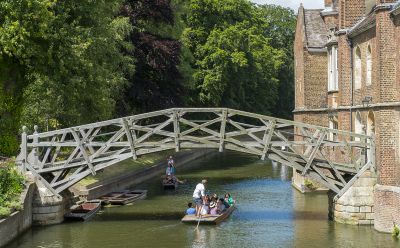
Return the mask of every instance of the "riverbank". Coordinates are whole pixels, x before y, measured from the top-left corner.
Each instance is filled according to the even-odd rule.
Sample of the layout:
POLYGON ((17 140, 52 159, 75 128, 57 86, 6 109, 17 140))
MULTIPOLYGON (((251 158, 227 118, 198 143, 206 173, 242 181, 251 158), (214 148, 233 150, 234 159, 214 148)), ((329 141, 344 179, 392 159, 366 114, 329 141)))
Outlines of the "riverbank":
POLYGON ((4 246, 23 233, 29 229, 32 225, 32 205, 33 199, 36 189, 36 184, 32 183, 29 183, 26 188, 21 194, 20 198, 23 203, 23 209, 15 212, 6 218, 0 220, 0 247, 4 246))

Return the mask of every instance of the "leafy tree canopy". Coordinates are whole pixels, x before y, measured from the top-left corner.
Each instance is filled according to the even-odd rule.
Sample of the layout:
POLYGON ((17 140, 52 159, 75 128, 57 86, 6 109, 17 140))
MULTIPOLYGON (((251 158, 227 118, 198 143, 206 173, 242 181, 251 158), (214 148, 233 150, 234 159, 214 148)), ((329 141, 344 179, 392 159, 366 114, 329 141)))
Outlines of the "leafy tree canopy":
POLYGON ((4 57, 10 57, 17 61, 22 68, 21 72, 25 85, 23 92, 23 99, 22 122, 30 124, 52 125, 69 125, 99 120, 111 117, 114 109, 114 94, 118 92, 125 81, 124 75, 132 72, 133 68, 132 63, 134 58, 123 55, 122 50, 132 50, 132 45, 125 42, 125 37, 130 33, 131 29, 128 18, 115 16, 120 11, 121 0, 96 1, 82 0, 57 1, 53 0, 2 0, 0 4, 0 54, 4 57))
POLYGON ((211 106, 222 106, 231 107, 268 114, 272 112, 278 97, 279 81, 278 77, 280 68, 285 61, 286 55, 283 49, 273 46, 268 31, 270 24, 262 14, 259 7, 252 4, 246 0, 191 0, 187 21, 188 26, 183 35, 184 44, 189 47, 195 58, 195 79, 197 99, 202 105, 211 106))

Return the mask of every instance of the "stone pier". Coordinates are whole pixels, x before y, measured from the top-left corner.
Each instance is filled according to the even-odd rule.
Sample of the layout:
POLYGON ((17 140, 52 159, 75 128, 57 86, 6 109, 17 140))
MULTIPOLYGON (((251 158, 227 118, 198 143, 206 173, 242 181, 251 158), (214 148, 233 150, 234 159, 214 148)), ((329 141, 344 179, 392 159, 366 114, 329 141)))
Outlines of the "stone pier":
POLYGON ((341 223, 356 225, 370 225, 374 224, 375 217, 374 196, 374 188, 376 184, 377 180, 376 176, 371 172, 367 171, 356 181, 352 187, 335 202, 333 200, 336 194, 330 190, 328 194, 329 202, 329 215, 330 219, 335 221, 341 223))

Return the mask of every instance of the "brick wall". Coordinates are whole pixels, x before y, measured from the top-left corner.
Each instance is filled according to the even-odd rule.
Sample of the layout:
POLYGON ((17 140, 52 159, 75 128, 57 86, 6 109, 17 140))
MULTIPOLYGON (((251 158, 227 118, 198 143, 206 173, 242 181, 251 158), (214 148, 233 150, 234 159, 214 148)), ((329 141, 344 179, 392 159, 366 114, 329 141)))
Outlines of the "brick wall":
POLYGON ((361 105, 363 100, 365 96, 372 96, 372 103, 376 102, 378 98, 378 91, 375 89, 378 87, 377 80, 378 62, 377 57, 376 36, 376 32, 373 28, 368 31, 361 34, 353 38, 353 55, 357 46, 361 52, 361 66, 362 64, 361 71, 361 89, 354 89, 354 105, 361 105), (367 75, 367 55, 369 45, 371 49, 372 61, 372 76, 371 85, 367 85, 366 81, 367 75))
POLYGON ((397 90, 395 81, 396 75, 396 56, 397 48, 395 42, 395 27, 390 17, 389 11, 384 11, 380 10, 382 11, 377 11, 376 17, 377 49, 377 61, 379 65, 377 71, 377 78, 378 86, 377 90, 379 91, 378 98, 380 102, 393 102, 398 100, 397 95, 397 90))
POLYGON ((351 62, 350 64, 351 59, 351 55, 350 46, 347 39, 346 35, 340 35, 338 41, 338 61, 339 93, 339 101, 340 105, 348 106, 351 105, 351 62))
POLYGON ((393 229, 393 224, 400 225, 400 187, 387 186, 377 185, 375 187, 375 194, 374 198, 375 206, 375 221, 374 226, 376 230, 383 232, 391 232, 393 229))
POLYGON ((304 102, 305 108, 317 108, 326 107, 327 103, 327 75, 328 70, 327 63, 327 53, 311 53, 304 51, 304 92, 307 92, 304 95, 304 102))
POLYGON ((304 10, 301 6, 298 13, 296 31, 294 45, 295 70, 295 109, 304 108, 304 44, 305 40, 304 39, 305 35, 304 30, 304 20, 303 16, 304 14, 304 10))
POLYGON ((365 13, 365 4, 364 0, 339 0, 339 5, 338 3, 339 11, 339 28, 342 29, 348 28, 352 26, 358 21, 362 18, 365 13))

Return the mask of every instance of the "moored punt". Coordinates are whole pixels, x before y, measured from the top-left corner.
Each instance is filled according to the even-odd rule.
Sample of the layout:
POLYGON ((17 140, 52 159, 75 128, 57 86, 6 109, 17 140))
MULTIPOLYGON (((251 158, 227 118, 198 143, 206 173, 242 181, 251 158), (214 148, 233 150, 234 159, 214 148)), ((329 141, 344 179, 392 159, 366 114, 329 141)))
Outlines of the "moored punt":
POLYGON ((101 200, 102 204, 102 205, 106 205, 110 204, 110 200, 119 197, 128 192, 129 191, 123 191, 119 192, 112 192, 103 196, 98 199, 101 200))
POLYGON ((185 215, 182 219, 181 221, 184 223, 195 224, 199 223, 202 224, 207 224, 216 225, 220 223, 230 216, 235 209, 236 209, 234 205, 233 205, 227 209, 222 214, 218 215, 212 215, 208 214, 206 215, 202 215, 201 218, 194 215, 185 215))
POLYGON ((91 218, 100 210, 101 206, 101 201, 97 200, 91 200, 93 201, 88 201, 75 206, 71 207, 70 211, 66 214, 64 216, 65 219, 70 220, 85 221, 90 219, 91 218))
POLYGON ((129 191, 119 195, 116 197, 108 199, 109 203, 113 205, 123 205, 134 202, 135 201, 146 198, 147 194, 147 190, 135 190, 133 191, 129 191))

